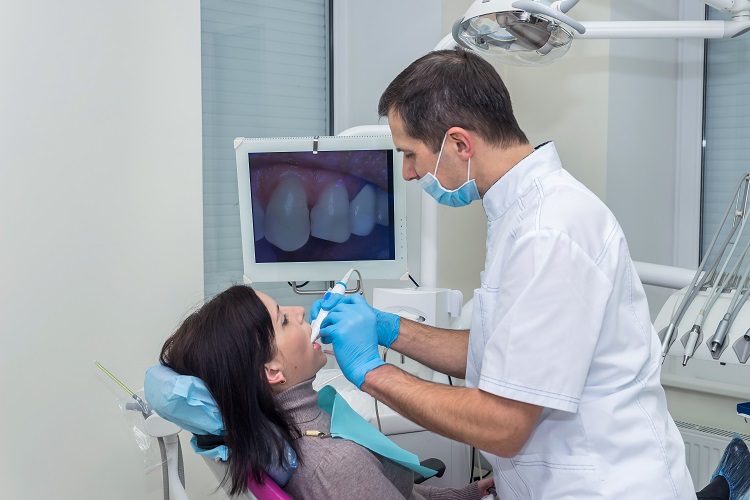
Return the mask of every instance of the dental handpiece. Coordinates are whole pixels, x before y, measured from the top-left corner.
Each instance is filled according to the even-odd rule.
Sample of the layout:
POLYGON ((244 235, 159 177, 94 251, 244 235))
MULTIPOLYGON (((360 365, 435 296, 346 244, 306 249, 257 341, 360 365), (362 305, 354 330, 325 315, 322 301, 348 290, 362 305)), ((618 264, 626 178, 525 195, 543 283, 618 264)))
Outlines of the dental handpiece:
MULTIPOLYGON (((332 294, 345 295, 348 281, 354 269, 350 269, 341 280, 336 283, 331 290, 327 291, 324 296, 324 300, 328 298, 332 294)), ((322 322, 328 314, 330 310, 323 309, 321 308, 316 319, 312 322, 311 343, 313 343, 320 338, 320 328, 322 322)))

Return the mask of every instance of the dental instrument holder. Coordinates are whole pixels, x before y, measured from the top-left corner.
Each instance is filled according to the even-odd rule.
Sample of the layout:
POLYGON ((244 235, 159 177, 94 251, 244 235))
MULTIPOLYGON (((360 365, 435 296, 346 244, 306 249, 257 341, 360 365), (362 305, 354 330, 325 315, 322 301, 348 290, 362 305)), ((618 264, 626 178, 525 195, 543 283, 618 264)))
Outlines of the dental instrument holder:
MULTIPOLYGON (((721 349, 712 354, 710 342, 714 335, 708 336, 707 340, 696 347, 693 358, 730 364, 745 365, 750 357, 750 332, 747 327, 750 323, 750 307, 743 306, 738 312, 735 320, 731 326, 727 329, 726 338, 721 349), (734 348, 728 353, 727 348, 731 344, 734 348)), ((709 332, 715 331, 723 320, 728 306, 732 298, 732 294, 725 290, 720 295, 711 311, 707 313, 703 329, 709 332)), ((669 324, 672 311, 676 302, 680 301, 685 294, 687 289, 685 288, 677 291, 668 298, 654 322, 654 328, 658 331, 669 324)), ((697 295, 696 300, 689 305, 682 321, 677 324, 678 328, 687 329, 692 327, 693 319, 698 313, 701 306, 701 299, 706 298, 707 290, 700 290, 697 295)), ((673 344, 667 354, 671 356, 677 356, 681 358, 684 354, 683 346, 677 347, 673 344)))
MULTIPOLYGON (((679 303, 674 305, 667 324, 664 328, 657 332, 661 343, 662 363, 678 334, 678 325, 686 314, 688 308, 695 300, 697 294, 715 273, 720 262, 724 259, 724 264, 716 277, 717 285, 721 285, 724 271, 737 245, 738 241, 733 244, 727 258, 724 254, 739 228, 738 240, 743 231, 748 213, 748 195, 750 191, 750 174, 746 173, 741 176, 730 202, 697 270, 690 284, 686 289, 679 303), (734 204, 734 208, 731 226, 717 254, 713 256, 713 249, 722 231, 726 224, 734 204), (707 266, 710 261, 711 265, 707 266)), ((706 315, 713 306, 713 300, 707 300, 710 304, 707 311, 702 309, 699 315, 700 324, 694 324, 687 336, 683 338, 684 356, 684 366, 701 342, 702 325, 706 315), (690 338, 690 332, 697 330, 698 338, 692 353, 688 353, 686 348, 690 338)), ((744 259, 747 248, 739 260, 744 259)), ((741 283, 745 283, 746 273, 741 283)), ((736 273, 737 266, 731 273, 736 273)), ((732 314, 733 319, 737 314, 732 314)))
POLYGON ((733 349, 737 357, 742 364, 746 364, 748 359, 750 356, 750 329, 747 330, 743 336, 738 338, 733 344, 733 349))

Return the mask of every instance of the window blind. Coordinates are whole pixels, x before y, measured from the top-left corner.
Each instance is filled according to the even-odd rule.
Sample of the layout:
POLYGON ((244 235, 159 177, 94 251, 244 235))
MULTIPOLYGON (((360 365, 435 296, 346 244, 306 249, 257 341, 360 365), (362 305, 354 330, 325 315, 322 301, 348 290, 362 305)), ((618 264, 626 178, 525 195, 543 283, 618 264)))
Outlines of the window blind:
MULTIPOLYGON (((750 80, 750 36, 743 36, 736 39, 720 39, 707 41, 706 52, 704 109, 704 135, 701 222, 701 255, 704 255, 727 207, 731 197, 743 173, 750 172, 750 80)), ((750 227, 744 231, 740 245, 734 256, 735 260, 750 237, 750 227)), ((709 8, 709 19, 728 19, 728 15, 709 8)), ((725 236, 726 229, 719 237, 717 248, 725 236)))
POLYGON ((232 284, 241 282, 243 272, 236 166, 233 142, 236 137, 257 137, 331 135, 331 81, 330 0, 202 0, 201 5, 203 135, 204 278, 205 296, 210 297, 232 284))

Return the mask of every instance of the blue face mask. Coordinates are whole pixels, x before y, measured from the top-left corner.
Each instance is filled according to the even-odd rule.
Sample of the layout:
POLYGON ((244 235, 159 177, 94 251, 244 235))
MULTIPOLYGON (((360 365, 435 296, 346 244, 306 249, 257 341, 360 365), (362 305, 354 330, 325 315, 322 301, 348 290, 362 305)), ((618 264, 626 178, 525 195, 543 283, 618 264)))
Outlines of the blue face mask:
POLYGON ((448 190, 441 185, 436 176, 439 163, 444 147, 447 136, 447 132, 443 140, 438 157, 434 173, 429 173, 418 180, 419 186, 439 203, 448 206, 455 207, 459 207, 468 205, 472 202, 481 199, 474 179, 470 179, 470 158, 469 158, 467 170, 467 181, 458 188, 453 190, 448 190))

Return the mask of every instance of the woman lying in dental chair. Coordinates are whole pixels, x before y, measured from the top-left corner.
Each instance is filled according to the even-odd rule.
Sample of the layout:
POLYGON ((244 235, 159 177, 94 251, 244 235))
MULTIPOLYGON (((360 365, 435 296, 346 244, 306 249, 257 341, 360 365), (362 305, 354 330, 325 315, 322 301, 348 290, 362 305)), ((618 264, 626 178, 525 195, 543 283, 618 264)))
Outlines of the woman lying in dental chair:
POLYGON ((289 444, 298 458, 298 467, 283 490, 293 498, 330 499, 347 498, 479 499, 487 494, 492 484, 492 478, 473 483, 462 489, 446 489, 413 484, 414 472, 348 440, 316 437, 305 433, 312 430, 329 435, 330 416, 318 406, 318 395, 311 386, 315 375, 327 362, 319 344, 310 344, 311 326, 305 321, 303 307, 281 307, 271 298, 246 286, 233 286, 215 297, 187 318, 163 346, 159 361, 179 374, 199 377, 209 389, 220 411, 225 431, 224 441, 231 451, 225 480, 231 483, 230 493, 234 495, 244 491, 250 476, 258 483, 263 482, 267 470, 279 466, 279 457, 285 457, 285 443, 289 444))

